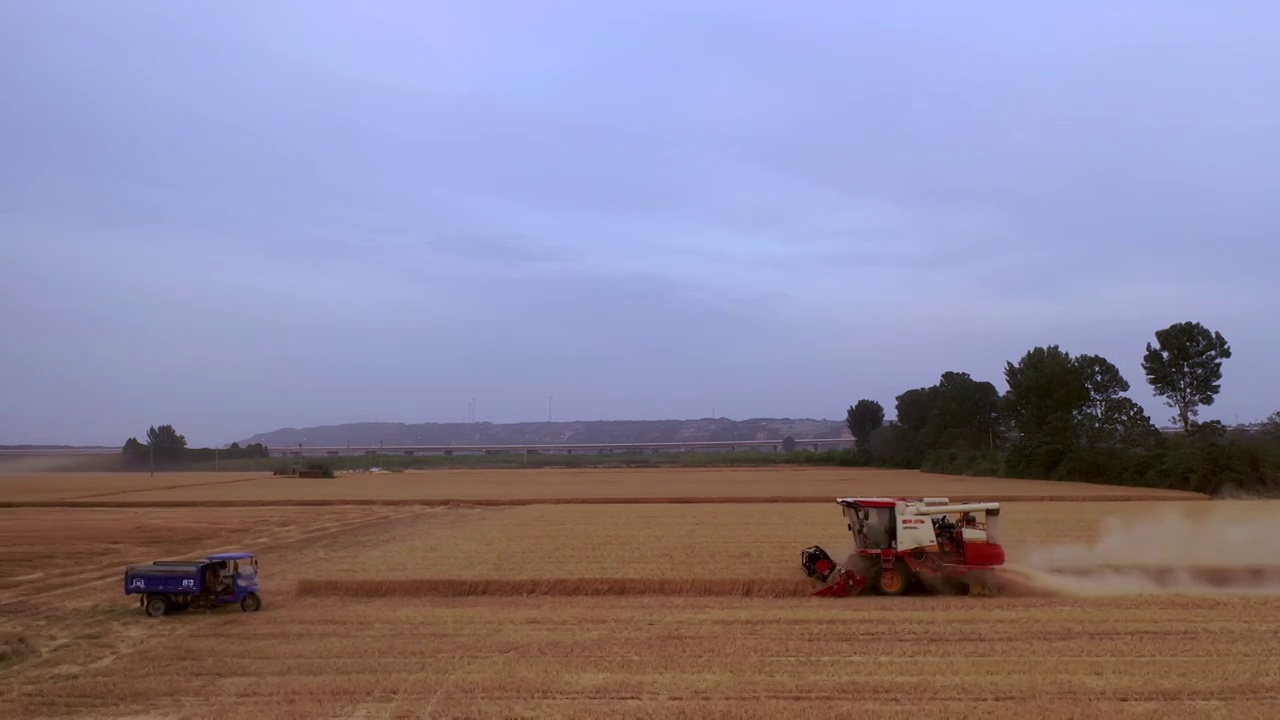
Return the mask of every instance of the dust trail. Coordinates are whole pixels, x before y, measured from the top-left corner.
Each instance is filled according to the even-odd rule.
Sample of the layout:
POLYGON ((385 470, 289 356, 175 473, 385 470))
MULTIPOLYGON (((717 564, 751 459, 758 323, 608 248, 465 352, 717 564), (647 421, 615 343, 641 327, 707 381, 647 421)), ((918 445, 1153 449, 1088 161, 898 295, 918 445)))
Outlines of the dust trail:
POLYGON ((1280 503, 1229 501, 1187 510, 1168 509, 1149 516, 1132 518, 1108 517, 1103 521, 1096 539, 1090 543, 1060 544, 1033 548, 1020 563, 1010 563, 1009 570, 1020 575, 1022 581, 1051 592, 1074 595, 1180 594, 1185 595, 1280 595, 1280 503))

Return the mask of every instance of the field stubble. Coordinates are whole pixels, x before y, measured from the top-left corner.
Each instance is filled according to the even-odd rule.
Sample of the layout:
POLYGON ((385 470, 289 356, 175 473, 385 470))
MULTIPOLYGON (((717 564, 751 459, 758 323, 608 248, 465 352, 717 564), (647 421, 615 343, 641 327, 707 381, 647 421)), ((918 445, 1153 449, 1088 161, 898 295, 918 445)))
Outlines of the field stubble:
POLYGON ((19 715, 95 714, 91 707, 180 718, 217 717, 335 718, 340 717, 598 717, 609 713, 645 717, 773 717, 805 710, 826 717, 871 712, 891 718, 943 711, 963 717, 1020 716, 1053 717, 1273 717, 1280 708, 1280 668, 1271 656, 1271 639, 1280 628, 1280 613, 1273 602, 1247 599, 1129 598, 1051 600, 870 598, 848 601, 669 598, 530 598, 384 599, 360 601, 282 598, 264 612, 227 619, 191 616, 156 625, 149 641, 125 660, 15 689, 8 701, 19 715), (193 653, 191 644, 226 631, 234 630, 235 662, 215 651, 193 653))
MULTIPOLYGON (((742 595, 772 597, 805 595, 813 588, 799 573, 799 549, 816 542, 841 558, 852 546, 835 503, 828 504, 575 506, 551 505, 485 510, 465 525, 407 537, 390 552, 374 557, 348 556, 329 565, 325 577, 304 579, 298 586, 303 594, 377 595, 604 594, 742 595)), ((1005 590, 1031 594, 1223 591, 1221 577, 1214 588, 1203 578, 1154 576, 1152 570, 1238 570, 1253 586, 1238 591, 1271 592, 1280 588, 1280 524, 1273 523, 1280 501, 1245 502, 1011 503, 1001 517, 1013 581, 1005 590)))
POLYGON ((492 504, 538 502, 753 500, 758 501, 821 501, 839 496, 891 494, 990 499, 1053 499, 1057 498, 1132 499, 1204 499, 1201 495, 1172 491, 1060 482, 937 475, 915 471, 854 468, 767 468, 575 469, 497 470, 437 470, 401 473, 345 474, 332 479, 277 477, 260 473, 158 473, 153 479, 145 473, 52 473, 0 474, 0 503, 128 504, 277 503, 341 504, 346 502, 395 503, 469 501, 492 504))
MULTIPOLYGON (((88 510, 6 509, 0 539, 41 553, 39 565, 68 568, 100 555, 105 564, 208 551, 230 539, 257 540, 263 556, 266 607, 261 613, 191 613, 152 621, 118 593, 118 567, 82 588, 46 588, 49 595, 0 621, 0 635, 15 657, 0 664, 0 702, 19 716, 296 717, 774 717, 794 714, 911 717, 940 712, 959 717, 1280 717, 1280 667, 1270 647, 1280 632, 1280 600, 1273 596, 1176 595, 1139 589, 1103 594, 1063 590, 1042 597, 930 598, 710 597, 705 583, 757 583, 801 589, 799 550, 815 541, 831 549, 847 547, 848 535, 836 505, 827 503, 765 505, 545 505, 503 508, 316 508, 88 510), (397 582, 473 586, 472 596, 339 596, 305 590, 313 580, 373 588, 397 582), (578 596, 618 583, 666 585, 673 597, 543 597, 539 585, 582 582, 578 596), (199 517, 237 517, 216 533, 160 537, 165 526, 200 526, 199 517), (535 590, 527 597, 499 597, 498 584, 511 580, 535 590), (41 549, 79 522, 84 526, 58 549, 41 549), (157 534, 145 543, 127 539, 142 526, 157 534)), ((1006 504, 1004 525, 1013 563, 1035 572, 1132 545, 1137 560, 1175 556, 1205 534, 1265 549, 1272 537, 1259 528, 1274 516, 1277 503, 1018 503, 1006 504), (1225 527, 1254 528, 1222 536, 1225 527)), ((31 591, 20 584, 0 591, 0 599, 31 591)))

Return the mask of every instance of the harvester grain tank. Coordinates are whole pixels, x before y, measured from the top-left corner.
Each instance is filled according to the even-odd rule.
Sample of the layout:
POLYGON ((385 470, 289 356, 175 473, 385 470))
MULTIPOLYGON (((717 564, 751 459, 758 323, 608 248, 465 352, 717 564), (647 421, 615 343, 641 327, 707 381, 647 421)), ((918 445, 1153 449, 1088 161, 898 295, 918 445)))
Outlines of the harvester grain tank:
POLYGON ((966 594, 974 590, 989 590, 994 587, 995 573, 1005 562, 1005 553, 1000 541, 1000 504, 995 502, 952 503, 946 498, 908 499, 875 497, 837 498, 855 546, 842 565, 816 544, 802 551, 801 564, 806 574, 821 584, 815 595, 840 596, 858 593, 867 588, 879 595, 901 595, 916 587, 928 592, 966 594))

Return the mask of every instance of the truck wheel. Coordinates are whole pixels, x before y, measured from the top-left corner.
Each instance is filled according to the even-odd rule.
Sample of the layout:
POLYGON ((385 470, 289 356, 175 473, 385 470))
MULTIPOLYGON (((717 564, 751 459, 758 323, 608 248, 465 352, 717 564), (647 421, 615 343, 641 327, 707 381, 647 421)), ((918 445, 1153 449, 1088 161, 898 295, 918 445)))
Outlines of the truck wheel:
POLYGON ((255 612, 261 610, 261 601, 259 596, 255 593, 248 593, 242 600, 240 604, 242 611, 249 612, 255 612))
POLYGON ((169 603, 166 598, 157 595, 149 597, 146 601, 145 608, 146 614, 151 617, 160 617, 166 614, 169 608, 169 603))
POLYGON ((903 595, 907 590, 910 578, 908 569, 903 562, 898 561, 890 568, 883 568, 876 576, 873 588, 877 594, 891 596, 903 595))

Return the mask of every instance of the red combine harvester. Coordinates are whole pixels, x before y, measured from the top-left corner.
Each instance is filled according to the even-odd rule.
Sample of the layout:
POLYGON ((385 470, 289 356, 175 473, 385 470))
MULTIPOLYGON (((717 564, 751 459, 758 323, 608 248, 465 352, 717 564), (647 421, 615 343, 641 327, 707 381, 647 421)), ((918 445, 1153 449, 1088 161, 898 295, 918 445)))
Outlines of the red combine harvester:
POLYGON ((993 590, 996 569, 1004 564, 1005 554, 1000 542, 999 521, 1000 505, 994 502, 951 504, 947 498, 926 498, 915 500, 888 498, 838 498, 837 502, 848 521, 855 548, 843 565, 836 563, 824 549, 816 545, 802 550, 802 566, 807 575, 823 585, 815 594, 821 596, 844 596, 858 593, 867 588, 878 595, 902 595, 915 586, 933 593, 967 594, 975 590, 993 590))

